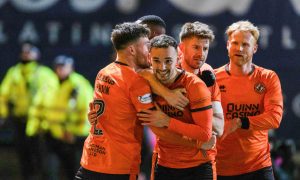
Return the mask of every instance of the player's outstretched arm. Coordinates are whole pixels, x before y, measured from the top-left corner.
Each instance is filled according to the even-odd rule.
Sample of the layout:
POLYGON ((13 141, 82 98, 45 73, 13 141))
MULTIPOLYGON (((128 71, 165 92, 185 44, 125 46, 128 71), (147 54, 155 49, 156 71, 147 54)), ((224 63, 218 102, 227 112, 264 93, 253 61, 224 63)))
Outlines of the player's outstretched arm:
POLYGON ((165 128, 160 128, 152 126, 149 126, 149 127, 158 138, 172 144, 178 145, 195 148, 205 150, 209 150, 213 148, 215 146, 216 142, 216 137, 214 134, 208 142, 203 142, 190 138, 186 137, 174 132, 170 131, 165 128))
POLYGON ((151 87, 152 92, 164 98, 168 103, 169 104, 176 108, 180 110, 183 110, 185 106, 189 103, 189 100, 184 95, 186 92, 187 91, 183 88, 172 90, 169 89, 159 82, 153 74, 152 70, 150 69, 143 69, 138 72, 139 74, 140 75, 148 81, 151 87))
POLYGON ((191 114, 195 120, 195 124, 190 124, 182 122, 176 119, 170 117, 161 110, 159 106, 155 102, 156 110, 143 110, 137 114, 139 120, 143 121, 142 124, 143 125, 158 127, 168 127, 170 130, 170 126, 173 132, 179 133, 184 136, 190 137, 197 140, 207 142, 211 138, 212 132, 212 109, 208 109, 204 111, 203 111, 191 114), (196 115, 193 114, 198 114, 196 115))

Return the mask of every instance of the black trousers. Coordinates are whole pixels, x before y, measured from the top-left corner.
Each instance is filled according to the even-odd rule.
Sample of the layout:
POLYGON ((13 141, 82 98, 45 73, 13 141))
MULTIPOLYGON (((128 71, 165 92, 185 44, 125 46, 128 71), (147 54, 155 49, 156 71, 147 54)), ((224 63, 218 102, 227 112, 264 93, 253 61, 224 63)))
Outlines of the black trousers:
MULTIPOLYGON (((75 176, 75 180, 130 180, 130 175, 128 174, 107 174, 103 173, 95 172, 85 169, 82 167, 80 167, 75 176)), ((136 176, 132 179, 136 179, 137 178, 136 176)))
POLYGON ((14 130, 14 143, 17 155, 19 160, 21 171, 22 178, 25 180, 39 179, 42 173, 40 169, 42 163, 42 159, 39 142, 39 137, 30 137, 26 136, 25 129, 26 131, 26 123, 27 117, 11 117, 12 122, 14 130))
POLYGON ((259 170, 248 173, 235 176, 217 176, 217 179, 220 180, 273 180, 275 179, 274 176, 272 167, 270 166, 271 167, 266 167, 259 170))
POLYGON ((178 169, 173 168, 169 168, 158 165, 156 166, 155 173, 155 180, 212 180, 213 178, 213 174, 212 165, 210 162, 206 162, 208 163, 205 163, 195 167, 178 169))
POLYGON ((74 145, 73 144, 69 144, 62 141, 54 138, 53 138, 49 133, 45 134, 45 142, 46 152, 44 153, 47 157, 45 161, 44 162, 44 169, 46 172, 48 178, 59 177, 60 175, 58 171, 59 165, 58 165, 52 161, 53 156, 50 155, 56 155, 59 161, 59 164, 61 164, 63 168, 64 172, 67 177, 67 179, 72 180, 74 179, 74 176, 79 166, 79 163, 77 158, 76 157, 76 149, 74 145))

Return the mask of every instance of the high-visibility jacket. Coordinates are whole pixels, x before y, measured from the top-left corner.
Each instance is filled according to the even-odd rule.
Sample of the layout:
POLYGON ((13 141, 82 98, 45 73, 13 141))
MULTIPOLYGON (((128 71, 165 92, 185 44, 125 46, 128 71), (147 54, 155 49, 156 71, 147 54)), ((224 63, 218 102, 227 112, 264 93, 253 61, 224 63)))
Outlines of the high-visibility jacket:
POLYGON ((53 77, 55 77, 55 73, 49 68, 45 66, 40 65, 35 61, 33 61, 25 64, 19 63, 9 69, 6 74, 1 84, 0 89, 0 106, 1 108, 0 113, 0 117, 7 118, 10 111, 12 116, 17 117, 26 117, 28 114, 28 110, 31 105, 34 98, 37 92, 42 90, 47 91, 47 89, 51 89, 53 86, 53 77))
POLYGON ((93 95, 93 91, 92 87, 87 79, 77 73, 74 72, 69 75, 68 79, 65 80, 61 83, 57 82, 55 89, 49 91, 44 95, 41 93, 38 97, 35 102, 36 104, 30 109, 30 113, 29 120, 26 130, 27 135, 31 136, 36 134, 40 131, 46 131, 50 133, 54 138, 61 139, 63 138, 65 132, 68 132, 75 136, 87 136, 89 129, 89 124, 87 120, 87 116, 89 105, 89 103, 92 99, 93 95))

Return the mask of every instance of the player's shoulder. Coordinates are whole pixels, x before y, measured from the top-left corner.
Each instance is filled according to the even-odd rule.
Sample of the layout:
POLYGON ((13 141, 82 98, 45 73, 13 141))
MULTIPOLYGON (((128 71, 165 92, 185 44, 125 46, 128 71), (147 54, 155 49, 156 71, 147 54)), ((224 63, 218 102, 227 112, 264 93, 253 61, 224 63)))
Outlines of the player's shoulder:
POLYGON ((181 76, 184 78, 186 78, 188 80, 193 80, 196 79, 194 80, 200 79, 198 76, 193 73, 188 72, 183 70, 180 75, 181 76))
POLYGON ((208 70, 213 72, 214 71, 211 65, 210 65, 206 63, 205 63, 201 66, 200 70, 201 72, 205 70, 208 70))
POLYGON ((228 64, 224 65, 220 67, 214 69, 214 71, 216 75, 220 75, 226 73, 226 65, 228 64))
POLYGON ((270 69, 265 68, 260 66, 258 66, 254 64, 253 63, 253 67, 256 69, 254 71, 255 75, 260 76, 260 78, 266 79, 277 78, 278 76, 275 71, 274 71, 270 69))
POLYGON ((110 79, 121 83, 122 82, 126 84, 130 84, 135 83, 141 81, 146 81, 144 78, 134 71, 134 69, 125 64, 113 62, 114 63, 111 63, 99 71, 97 75, 96 80, 100 80, 104 78, 105 80, 110 79))
POLYGON ((211 94, 204 81, 203 81, 196 75, 195 74, 184 71, 183 70, 182 77, 183 75, 182 80, 185 82, 183 83, 187 91, 188 97, 190 101, 196 101, 200 98, 204 98, 212 96, 211 95, 211 94))
POLYGON ((204 82, 196 75, 192 73, 185 71, 183 71, 181 75, 183 80, 187 83, 185 84, 204 84, 202 85, 206 86, 204 82))

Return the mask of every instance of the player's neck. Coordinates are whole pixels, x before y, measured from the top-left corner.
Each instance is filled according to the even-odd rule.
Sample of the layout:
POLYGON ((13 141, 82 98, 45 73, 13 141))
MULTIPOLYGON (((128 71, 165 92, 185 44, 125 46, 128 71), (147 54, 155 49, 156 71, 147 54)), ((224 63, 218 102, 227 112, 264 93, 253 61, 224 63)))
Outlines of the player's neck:
POLYGON ((128 56, 123 53, 118 52, 117 55, 117 56, 115 61, 119 62, 123 64, 125 64, 134 69, 136 69, 135 65, 129 56, 128 56))
POLYGON ((119 62, 127 65, 136 71, 136 72, 142 69, 143 69, 143 68, 137 65, 135 61, 135 57, 125 52, 120 52, 120 50, 117 54, 116 61, 118 61, 119 62))
POLYGON ((182 60, 181 63, 181 65, 182 69, 183 69, 188 72, 195 74, 198 74, 199 72, 199 68, 195 69, 189 66, 185 61, 186 60, 182 60))
POLYGON ((177 68, 176 67, 176 71, 175 72, 169 80, 164 82, 160 82, 163 83, 165 85, 169 85, 175 82, 175 81, 180 74, 181 74, 182 70, 181 70, 177 68))
POLYGON ((252 67, 253 69, 252 63, 248 63, 243 65, 240 65, 240 66, 233 63, 230 63, 229 66, 229 70, 230 74, 234 75, 235 76, 246 76, 250 74, 253 70, 252 67))

